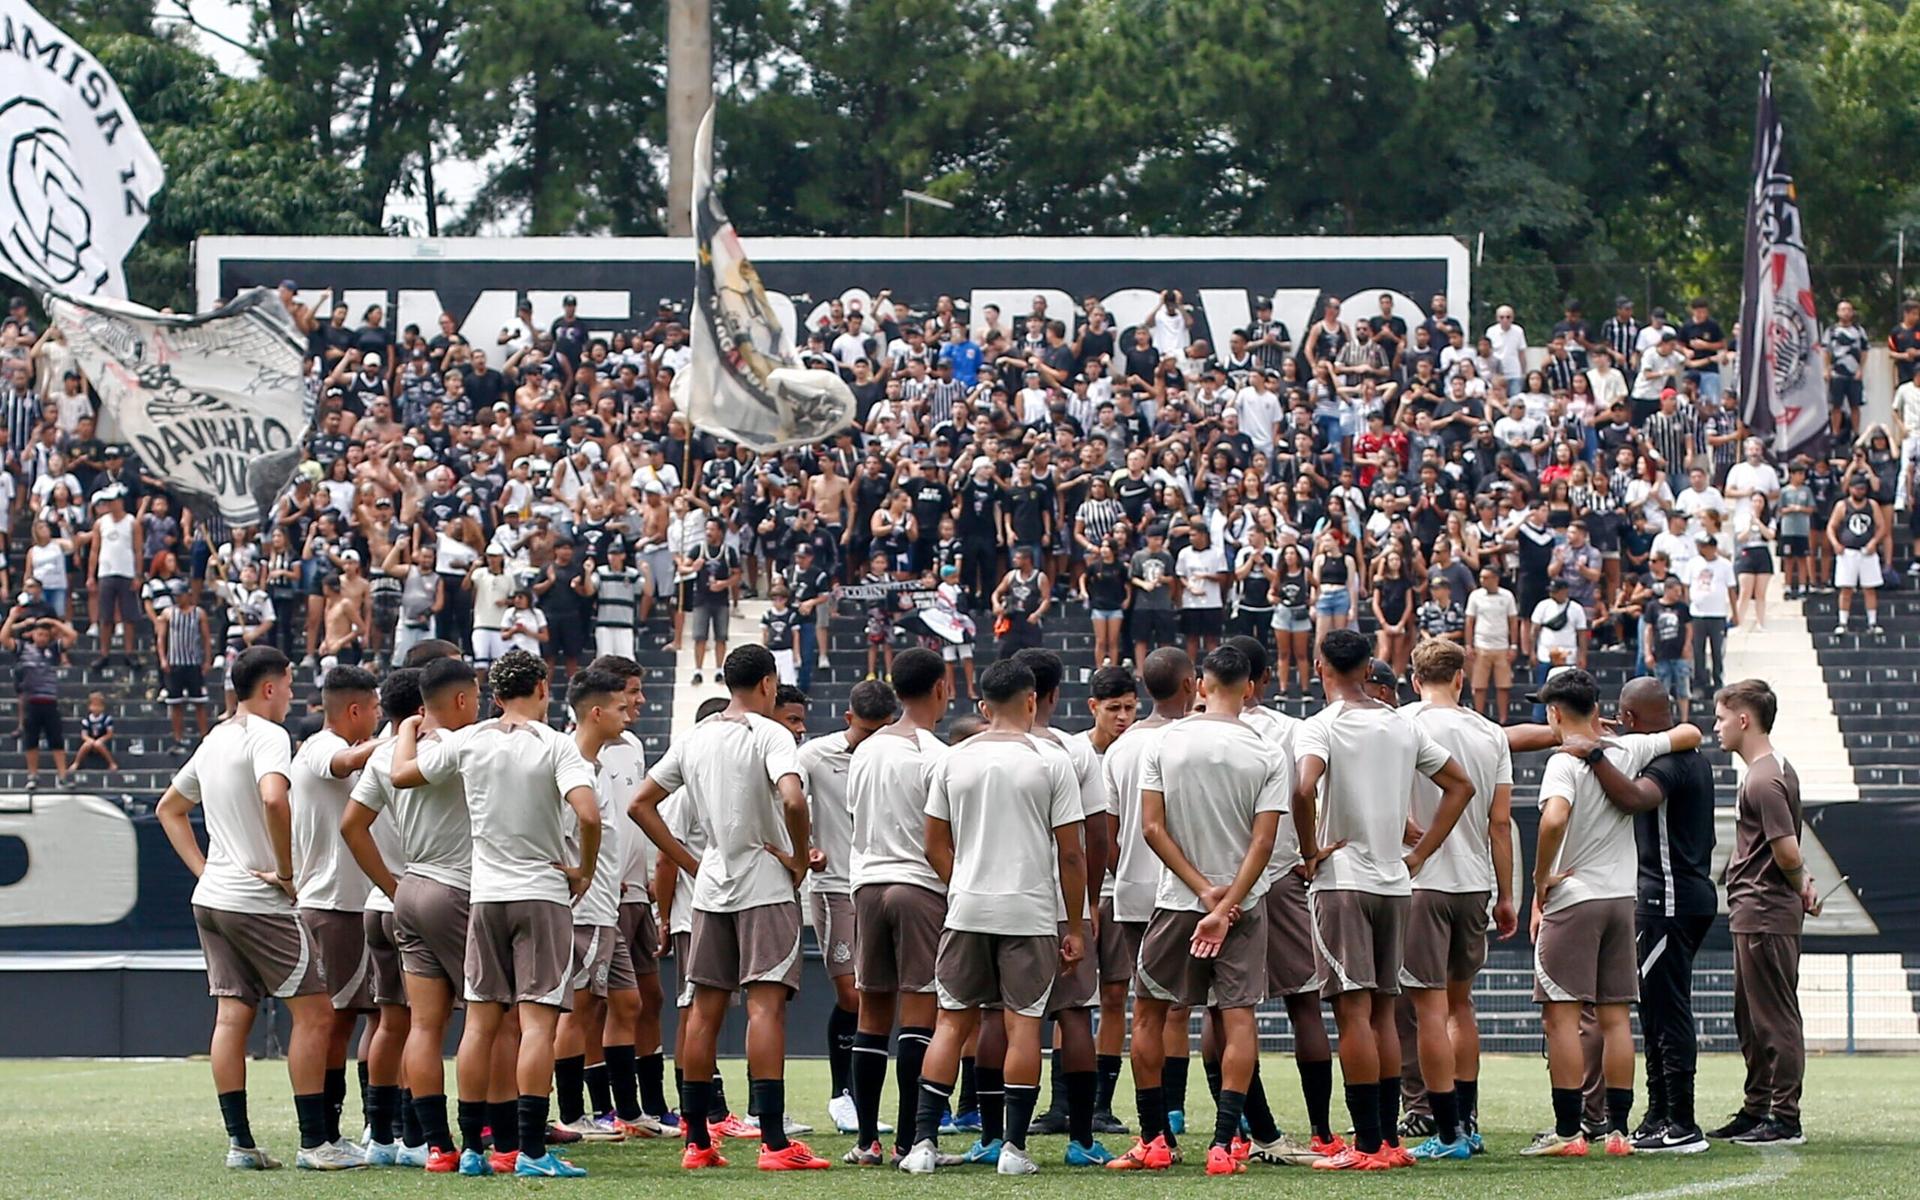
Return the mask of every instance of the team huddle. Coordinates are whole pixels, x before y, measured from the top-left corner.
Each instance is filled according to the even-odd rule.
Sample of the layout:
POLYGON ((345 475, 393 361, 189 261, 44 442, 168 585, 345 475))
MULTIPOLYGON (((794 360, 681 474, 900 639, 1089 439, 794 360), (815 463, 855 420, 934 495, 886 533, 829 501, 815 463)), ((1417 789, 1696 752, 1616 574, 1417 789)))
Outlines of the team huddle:
POLYGON ((1364 635, 1334 629, 1316 647, 1326 707, 1303 721, 1262 705, 1272 670, 1259 641, 1232 637, 1196 663, 1171 647, 1091 676, 1090 731, 1058 729, 1063 664, 1052 651, 1025 648, 979 673, 980 711, 948 720, 952 687, 939 654, 915 648, 851 691, 844 731, 806 741, 806 702, 762 646, 735 647, 722 664, 726 689, 651 767, 631 732, 641 674, 630 658, 602 656, 568 680, 572 733, 550 726, 548 668, 524 650, 503 653, 482 680, 449 643, 421 642, 387 678, 340 666, 323 678, 324 725, 291 750, 284 728, 295 683, 280 651, 253 647, 232 665, 237 707, 180 771, 158 810, 169 839, 195 876, 194 913, 218 1010, 210 1058, 234 1169, 277 1167, 248 1124, 245 1045, 261 999, 285 1003, 301 1168, 412 1167, 461 1175, 584 1176, 554 1144, 678 1136, 685 1169, 724 1168, 727 1139, 755 1146, 762 1171, 828 1169, 786 1110, 787 1009, 802 980, 802 923, 812 923, 835 995, 827 1029, 833 1124, 856 1139, 840 1161, 922 1174, 977 1164, 1009 1176, 1037 1172, 1030 1135, 1066 1133, 1068 1167, 1166 1171, 1203 1137, 1206 1174, 1241 1174, 1253 1163, 1382 1171, 1481 1154, 1474 985, 1489 943, 1530 922, 1549 1063, 1553 1124, 1520 1153, 1540 1157, 1699 1151, 1714 1137, 1758 1144, 1799 1142, 1800 1026, 1794 995, 1801 917, 1819 906, 1800 854, 1798 780, 1768 742, 1776 700, 1753 680, 1716 697, 1719 744, 1747 760, 1729 888, 1736 956, 1736 1023, 1749 1067, 1745 1104, 1728 1126, 1703 1134, 1694 1117, 1691 960, 1713 918, 1711 777, 1656 681, 1629 683, 1608 723, 1591 675, 1566 669, 1539 689, 1547 724, 1501 728, 1461 704, 1463 651, 1436 639, 1412 654, 1418 702, 1401 709, 1364 635), (1260 1067, 1255 1006, 1272 998, 1289 1014, 1304 1117, 1298 1136, 1283 1131, 1260 1067), (1517 892, 1511 801, 1514 751, 1548 750, 1531 892, 1517 892), (719 1034, 733 1003, 745 1006, 749 1109, 734 1114, 716 1068, 719 1034), (1213 1130, 1186 1127, 1190 1018, 1198 1011, 1213 1130), (673 1103, 665 1096, 660 959, 671 954, 678 974, 673 1103), (358 1055, 365 1136, 342 1134, 349 1040, 364 1017, 358 1055), (1648 1106, 1630 1131, 1635 1063, 1629 1006, 1638 1002, 1647 1044, 1648 1106), (456 1004, 464 1009, 451 1122, 441 1047, 456 1004), (1334 1014, 1347 1120, 1334 1128, 1332 1045, 1322 1003, 1334 1014), (1113 1112, 1129 1040, 1137 1129, 1113 1112), (896 1095, 890 1124, 880 1118, 890 1059, 896 1095), (1052 1096, 1040 1105, 1051 1023, 1052 1096), (203 810, 204 855, 188 817, 203 810), (1133 1135, 1117 1154, 1098 1135, 1133 1135))

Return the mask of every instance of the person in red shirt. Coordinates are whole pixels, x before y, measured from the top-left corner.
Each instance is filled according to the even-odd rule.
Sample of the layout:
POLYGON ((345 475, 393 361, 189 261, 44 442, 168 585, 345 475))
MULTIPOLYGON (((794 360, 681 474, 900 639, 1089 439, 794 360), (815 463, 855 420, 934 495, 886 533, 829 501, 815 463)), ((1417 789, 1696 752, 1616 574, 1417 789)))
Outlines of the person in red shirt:
POLYGON ((1366 431, 1354 441, 1354 454, 1359 473, 1357 482, 1362 489, 1370 488, 1385 457, 1390 455, 1397 459, 1402 468, 1406 466, 1407 443, 1405 436, 1396 429, 1388 429, 1384 415, 1378 411, 1368 414, 1366 431))

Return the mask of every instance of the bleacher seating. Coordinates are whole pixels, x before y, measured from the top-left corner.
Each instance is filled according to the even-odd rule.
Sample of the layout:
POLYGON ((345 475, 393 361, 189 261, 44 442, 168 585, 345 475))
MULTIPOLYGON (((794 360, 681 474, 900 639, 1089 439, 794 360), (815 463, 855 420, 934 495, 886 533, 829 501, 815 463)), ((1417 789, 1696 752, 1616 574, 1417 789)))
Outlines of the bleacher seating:
POLYGON ((1816 594, 1805 601, 1808 624, 1863 800, 1912 793, 1920 784, 1920 741, 1913 736, 1920 713, 1920 594, 1903 590, 1883 592, 1879 598, 1880 620, 1886 632, 1878 637, 1866 635, 1861 606, 1856 602, 1847 635, 1833 634, 1837 604, 1833 593, 1816 594))

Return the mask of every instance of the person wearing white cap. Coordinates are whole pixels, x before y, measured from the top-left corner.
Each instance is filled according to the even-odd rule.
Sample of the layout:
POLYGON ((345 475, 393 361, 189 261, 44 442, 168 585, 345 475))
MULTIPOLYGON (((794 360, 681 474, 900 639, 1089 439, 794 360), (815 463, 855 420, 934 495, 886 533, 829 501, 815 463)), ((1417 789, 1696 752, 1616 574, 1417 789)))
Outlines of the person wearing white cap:
POLYGON ((468 574, 462 586, 472 593, 473 609, 472 650, 475 666, 483 671, 506 650, 507 645, 501 632, 517 581, 504 547, 497 540, 486 547, 483 561, 468 574))

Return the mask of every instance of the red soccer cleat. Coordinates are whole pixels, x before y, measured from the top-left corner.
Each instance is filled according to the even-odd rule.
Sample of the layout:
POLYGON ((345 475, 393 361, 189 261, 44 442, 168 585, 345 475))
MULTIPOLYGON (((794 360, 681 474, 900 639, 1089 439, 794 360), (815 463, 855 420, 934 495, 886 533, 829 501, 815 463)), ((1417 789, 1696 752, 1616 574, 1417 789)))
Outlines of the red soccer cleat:
POLYGON ((1314 1163, 1312 1169, 1323 1170, 1351 1170, 1376 1171, 1392 1169, 1392 1164, 1381 1156, 1366 1154, 1351 1146, 1347 1146, 1336 1154, 1320 1159, 1314 1163))
POLYGON ((1134 1146, 1126 1152, 1105 1164, 1105 1169, 1121 1171, 1156 1170, 1167 1170, 1173 1165, 1173 1156, 1163 1137, 1157 1136, 1151 1143, 1137 1139, 1134 1146))
POLYGON ((814 1154, 805 1143, 797 1140, 790 1140, 788 1146, 779 1150, 770 1149, 763 1144, 759 1153, 757 1167, 763 1171, 825 1170, 831 1167, 829 1161, 814 1154))
POLYGON ((1242 1174, 1247 1169, 1244 1161, 1236 1157, 1230 1148, 1214 1145, 1208 1149, 1205 1165, 1205 1173, 1210 1176, 1242 1174))
POLYGON ((458 1151, 429 1149, 425 1169, 427 1173, 453 1173, 457 1171, 460 1155, 458 1151))
POLYGON ((728 1160, 722 1156, 716 1146, 700 1147, 689 1142, 684 1149, 681 1166, 687 1170, 693 1170, 728 1166, 728 1160))

